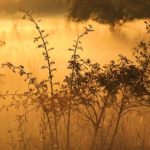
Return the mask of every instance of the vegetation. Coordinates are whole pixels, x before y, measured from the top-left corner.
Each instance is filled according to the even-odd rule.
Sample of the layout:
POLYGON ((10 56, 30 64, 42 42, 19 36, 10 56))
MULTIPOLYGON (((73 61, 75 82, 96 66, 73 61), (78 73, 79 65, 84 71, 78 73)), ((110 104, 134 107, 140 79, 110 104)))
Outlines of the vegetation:
POLYGON ((85 21, 89 19, 92 19, 98 22, 108 24, 112 26, 114 26, 118 24, 121 24, 125 22, 134 20, 135 19, 143 19, 148 18, 150 17, 149 14, 150 14, 149 10, 150 4, 149 0, 142 0, 144 1, 139 0, 135 0, 129 1, 131 0, 92 0, 94 1, 87 0, 83 0, 77 1, 79 0, 74 0, 72 3, 69 16, 72 19, 70 20, 79 21, 85 21))
MULTIPOLYGON (((128 117, 132 118, 132 113, 144 114, 145 109, 149 110, 150 106, 150 43, 149 39, 150 29, 150 23, 145 21, 148 37, 148 41, 141 41, 134 50, 135 61, 131 61, 127 57, 120 55, 117 61, 112 60, 109 64, 102 66, 97 63, 93 63, 88 59, 84 60, 78 52, 83 50, 82 43, 82 39, 95 30, 89 24, 82 33, 78 35, 72 46, 69 50, 72 54, 68 63, 69 74, 67 74, 62 84, 54 81, 56 68, 54 67, 55 63, 52 59, 50 52, 55 49, 50 47, 47 39, 49 35, 42 29, 38 20, 33 17, 33 12, 22 10, 24 14, 23 19, 30 21, 35 26, 38 36, 34 38, 34 42, 41 51, 46 64, 40 68, 47 73, 47 78, 41 81, 31 73, 26 71, 24 66, 20 64, 17 66, 9 62, 2 64, 2 68, 7 68, 14 72, 16 76, 21 75, 28 85, 28 89, 22 93, 9 93, 1 94, 1 99, 6 99, 10 96, 12 100, 9 105, 1 108, 13 109, 14 108, 18 110, 24 108, 24 112, 16 116, 17 136, 13 134, 14 130, 8 130, 10 137, 9 145, 12 150, 18 149, 23 150, 37 149, 44 150, 100 150, 98 149, 106 150, 119 149, 123 150, 136 149, 149 149, 149 142, 141 140, 141 138, 137 139, 137 134, 140 138, 139 132, 135 133, 136 144, 129 145, 128 140, 126 140, 125 129, 128 133, 128 129, 124 123, 127 116, 128 117), (33 137, 28 136, 28 130, 27 125, 29 121, 29 117, 32 112, 41 114, 40 115, 39 136, 36 141, 33 137)), ((90 6, 86 8, 90 11, 82 19, 87 19, 91 16, 90 7, 93 5, 80 5, 83 6, 90 6)), ((124 19, 122 17, 114 18, 114 23, 120 19, 124 19)), ((95 17, 101 18, 98 14, 95 17)), ((92 10, 96 12, 94 16, 98 11, 92 10)))

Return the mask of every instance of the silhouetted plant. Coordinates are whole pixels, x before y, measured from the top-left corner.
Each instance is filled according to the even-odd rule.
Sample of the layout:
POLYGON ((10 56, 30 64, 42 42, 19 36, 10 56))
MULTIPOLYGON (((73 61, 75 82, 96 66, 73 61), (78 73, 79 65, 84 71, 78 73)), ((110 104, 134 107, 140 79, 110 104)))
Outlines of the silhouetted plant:
MULTIPOLYGON (((50 59, 49 51, 54 49, 52 48, 48 49, 48 44, 49 44, 47 40, 46 39, 49 35, 50 34, 46 34, 44 30, 42 30, 38 24, 38 20, 36 23, 36 21, 32 16, 32 12, 31 12, 24 10, 23 11, 27 14, 22 18, 24 18, 28 17, 26 18, 28 19, 35 24, 35 26, 39 34, 39 36, 34 38, 34 42, 39 42, 39 40, 41 40, 39 45, 38 43, 38 48, 42 48, 44 50, 43 54, 44 58, 47 63, 47 65, 42 66, 41 70, 42 69, 47 69, 48 71, 48 80, 50 85, 50 89, 51 95, 52 98, 50 99, 53 106, 51 109, 54 109, 51 111, 53 111, 55 123, 55 137, 56 135, 55 140, 57 141, 55 141, 57 146, 56 147, 60 146, 58 144, 58 139, 57 118, 56 109, 55 104, 56 106, 55 101, 54 90, 53 75, 53 71, 57 70, 54 68, 52 68, 52 65, 56 63, 55 62, 50 60, 50 59)), ((46 114, 47 112, 47 117, 49 117, 49 113, 47 110, 46 114)))
POLYGON ((10 142, 8 142, 9 146, 13 149, 11 150, 16 150, 17 144, 13 135, 13 131, 10 129, 9 128, 8 133, 10 137, 10 142))
POLYGON ((43 53, 44 58, 47 63, 47 65, 42 66, 41 69, 46 69, 48 72, 48 79, 42 81, 38 83, 36 77, 33 77, 32 73, 28 73, 24 70, 24 66, 21 65, 17 67, 10 63, 7 63, 2 65, 3 67, 7 67, 10 69, 15 73, 19 73, 21 77, 22 76, 25 77, 25 81, 29 84, 29 88, 27 92, 24 92, 24 96, 28 98, 26 104, 31 100, 31 103, 36 105, 35 108, 36 109, 38 108, 36 107, 42 108, 42 109, 46 114, 49 126, 49 128, 51 136, 52 147, 55 145, 57 145, 56 147, 58 148, 58 142, 57 123, 56 105, 57 101, 57 93, 54 93, 54 85, 58 83, 53 83, 53 71, 57 70, 54 68, 52 68, 52 66, 54 63, 54 62, 50 60, 49 51, 54 49, 52 48, 48 49, 48 42, 46 39, 48 36, 49 35, 45 33, 45 31, 40 28, 38 24, 38 20, 37 23, 32 16, 33 13, 29 11, 24 10, 22 11, 26 14, 23 17, 23 19, 27 19, 34 23, 37 30, 39 34, 39 36, 34 38, 34 42, 39 42, 38 47, 39 48, 44 50, 43 53), (53 128, 52 126, 50 117, 54 116, 54 119, 55 125, 53 128), (56 129, 55 130, 55 134, 54 135, 53 130, 52 128, 56 129))
MULTIPOLYGON (((77 79, 80 74, 81 69, 80 56, 77 52, 83 50, 81 43, 81 39, 90 32, 94 31, 91 25, 87 26, 89 27, 85 27, 85 31, 80 35, 78 35, 76 40, 74 40, 73 48, 69 48, 69 51, 73 51, 71 52, 73 53, 69 61, 68 69, 72 71, 71 72, 70 75, 65 78, 64 82, 68 84, 62 87, 65 88, 66 88, 70 91, 68 91, 69 96, 67 104, 68 109, 67 126, 67 138, 66 149, 69 150, 70 150, 70 136, 71 120, 71 107, 75 105, 76 105, 75 102, 76 97, 78 96, 76 86, 77 82, 80 82, 77 79)), ((64 89, 63 89, 63 90, 67 91, 64 89)))

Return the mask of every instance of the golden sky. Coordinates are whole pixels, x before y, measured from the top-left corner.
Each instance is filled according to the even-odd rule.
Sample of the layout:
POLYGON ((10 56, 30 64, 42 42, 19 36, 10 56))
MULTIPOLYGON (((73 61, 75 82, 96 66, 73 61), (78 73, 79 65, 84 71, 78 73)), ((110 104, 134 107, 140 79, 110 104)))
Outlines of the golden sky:
POLYGON ((57 14, 65 10, 67 5, 66 4, 66 0, 61 0, 61 5, 60 2, 59 4, 60 0, 0 0, 0 13, 4 13, 9 14, 15 12, 21 7, 22 7, 26 9, 32 10, 43 14, 49 14, 47 15, 52 14, 57 13, 57 14))
POLYGON ((67 62, 70 57, 70 53, 68 52, 68 48, 72 46, 73 41, 76 37, 77 33, 82 33, 82 31, 86 25, 91 24, 93 25, 95 31, 83 41, 83 48, 85 49, 82 53, 84 58, 89 58, 96 62, 105 63, 113 59, 118 58, 118 54, 121 54, 131 56, 132 51, 131 50, 135 45, 139 37, 143 35, 143 31, 145 28, 143 21, 140 23, 128 24, 122 27, 122 35, 118 37, 110 33, 108 26, 102 25, 91 20, 85 23, 79 23, 67 22, 65 17, 60 13, 59 9, 62 11, 60 7, 65 8, 64 6, 66 0, 62 0, 64 3, 58 7, 58 0, 0 0, 0 40, 4 40, 6 42, 6 46, 1 49, 0 52, 1 59, 0 60, 1 63, 7 62, 8 60, 16 64, 21 64, 30 66, 29 70, 40 70, 39 67, 43 62, 39 61, 41 58, 40 52, 37 53, 36 45, 32 41, 35 34, 36 36, 36 31, 32 25, 27 21, 19 20, 22 18, 22 14, 17 15, 19 18, 13 16, 12 12, 16 12, 20 6, 30 10, 35 11, 36 15, 40 19, 42 19, 41 25, 51 35, 49 39, 52 47, 56 47, 52 58, 56 61, 56 65, 58 69, 57 73, 59 77, 65 74, 61 72, 64 71, 67 66, 67 62), (56 13, 60 14, 62 16, 45 16, 45 14, 49 14, 48 15, 56 13), (42 17, 36 14, 44 14, 44 16, 42 17), (4 16, 4 18, 2 14, 7 14, 8 18, 4 16), (29 62, 27 65, 25 62, 29 62), (24 59, 21 58, 24 56, 24 59))

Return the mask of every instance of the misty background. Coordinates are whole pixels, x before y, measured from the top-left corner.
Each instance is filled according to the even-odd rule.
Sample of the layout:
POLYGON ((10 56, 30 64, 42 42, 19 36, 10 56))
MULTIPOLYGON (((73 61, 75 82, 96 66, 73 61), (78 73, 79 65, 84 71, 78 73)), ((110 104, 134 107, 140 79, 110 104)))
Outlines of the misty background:
MULTIPOLYGON (((128 22, 123 25, 118 29, 116 33, 111 33, 109 25, 102 24, 97 22, 90 19, 88 21, 76 22, 68 21, 68 11, 70 8, 69 4, 69 0, 0 0, 0 40, 5 41, 5 46, 0 48, 0 64, 7 62, 8 60, 16 65, 21 64, 25 66, 27 71, 32 71, 33 74, 41 79, 45 79, 46 74, 41 71, 41 67, 44 63, 44 60, 41 59, 42 56, 41 51, 37 50, 37 45, 33 43, 33 39, 37 34, 34 25, 26 20, 22 20, 23 14, 17 10, 22 7, 35 12, 35 18, 43 20, 40 24, 42 28, 46 29, 46 32, 50 34, 49 41, 51 46, 55 48, 51 55, 56 64, 57 72, 56 70, 55 76, 57 80, 62 81, 67 71, 68 60, 70 59, 70 53, 68 50, 68 48, 72 47, 73 41, 77 36, 77 34, 82 33, 86 25, 91 24, 95 31, 86 37, 83 41, 83 46, 84 50, 81 54, 82 58, 90 58, 93 63, 96 62, 103 64, 107 64, 110 60, 114 60, 118 59, 118 55, 121 54, 126 56, 132 59, 132 51, 139 41, 140 40, 144 39, 146 34, 144 20, 136 20, 128 22)), ((2 86, 0 87, 2 92, 8 90, 13 93, 18 89, 23 92, 27 87, 27 86, 21 77, 16 76, 10 71, 1 69, 1 73, 6 75, 0 81, 2 86)), ((6 132, 10 123, 8 125, 8 120, 10 113, 0 114, 3 119, 3 124, 4 128, 0 129, 0 133, 8 138, 5 132, 6 132)), ((0 138, 1 143, 6 143, 5 139, 0 138)), ((113 2, 117 2, 117 0, 112 0, 113 2)), ((134 128, 134 123, 131 127, 134 128)))
MULTIPOLYGON (((58 69, 55 75, 61 80, 63 79, 66 69, 67 65, 67 61, 70 57, 70 53, 68 52, 68 48, 72 46, 74 38, 75 40, 78 33, 82 33, 86 25, 91 24, 95 31, 88 37, 83 41, 83 48, 85 49, 82 53, 83 58, 90 58, 94 62, 99 62, 104 64, 108 62, 113 59, 117 59, 119 54, 125 55, 132 59, 132 50, 138 41, 140 39, 144 38, 145 34, 145 29, 144 20, 137 20, 125 24, 115 34, 110 31, 109 25, 101 24, 90 19, 86 22, 73 22, 68 20, 69 0, 6 0, 4 1, 0 1, 0 40, 4 40, 6 44, 5 47, 2 47, 0 52, 1 58, 0 63, 7 62, 8 60, 17 64, 21 64, 26 65, 28 70, 32 70, 36 74, 42 78, 44 75, 40 72, 40 67, 43 62, 40 58, 41 58, 41 53, 37 49, 36 45, 33 44, 33 38, 37 33, 34 27, 30 22, 22 20, 23 14, 17 10, 21 7, 35 12, 35 18, 42 20, 41 25, 50 35, 49 39, 51 44, 50 45, 56 49, 51 55, 56 61, 56 66, 58 69), (24 59, 21 57, 24 56, 24 59), (64 72, 61 71, 64 70, 64 72)), ((8 75, 3 79, 10 80, 12 86, 11 87, 4 81, 3 89, 8 87, 14 90, 21 86, 23 86, 22 79, 17 79, 19 84, 16 84, 15 79, 12 80, 10 77, 15 78, 12 73, 7 73, 3 72, 8 75)))

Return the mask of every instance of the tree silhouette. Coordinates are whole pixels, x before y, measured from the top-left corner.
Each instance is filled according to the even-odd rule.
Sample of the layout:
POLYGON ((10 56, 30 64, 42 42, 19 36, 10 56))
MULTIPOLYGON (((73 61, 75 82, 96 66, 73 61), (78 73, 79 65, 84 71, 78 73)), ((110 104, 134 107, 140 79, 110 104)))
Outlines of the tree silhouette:
POLYGON ((85 21, 89 19, 92 19, 98 22, 102 23, 111 24, 109 25, 114 26, 117 24, 121 24, 127 21, 132 21, 130 20, 138 19, 149 18, 150 16, 150 11, 149 9, 150 5, 150 1, 148 0, 131 0, 133 1, 127 0, 84 0, 77 1, 79 0, 74 0, 72 3, 69 15, 70 19, 76 21, 85 21))

